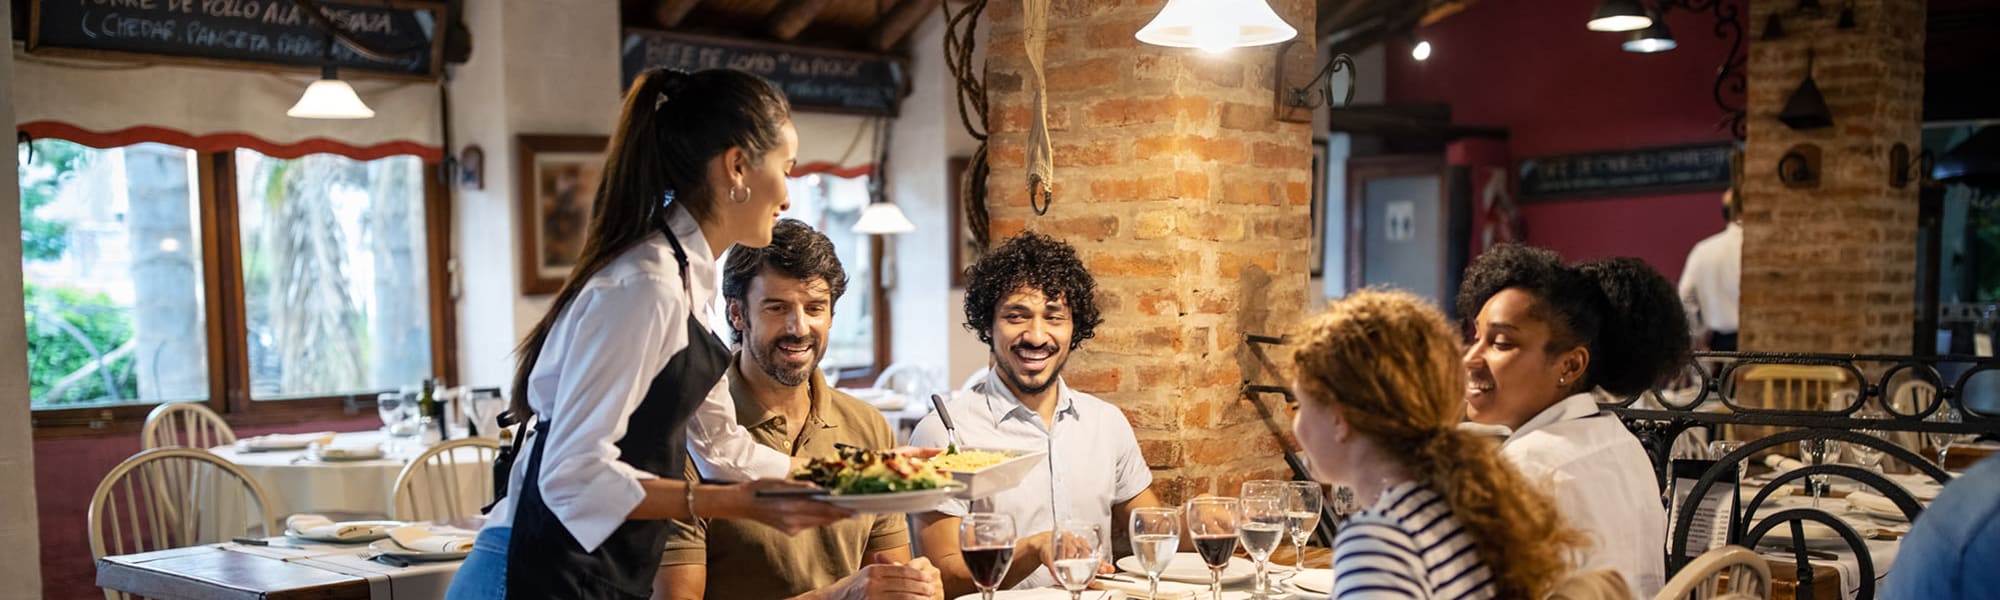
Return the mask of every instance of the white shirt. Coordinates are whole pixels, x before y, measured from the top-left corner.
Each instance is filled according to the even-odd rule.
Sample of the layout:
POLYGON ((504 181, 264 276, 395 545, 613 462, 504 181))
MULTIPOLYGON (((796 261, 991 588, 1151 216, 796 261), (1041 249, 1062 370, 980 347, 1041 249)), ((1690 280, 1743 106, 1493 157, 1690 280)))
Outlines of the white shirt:
MULTIPOLYGON (((596 549, 645 497, 640 481, 658 477, 620 460, 616 443, 624 437, 627 420, 641 403, 651 383, 672 357, 688 347, 691 338, 686 326, 690 306, 703 306, 715 296, 715 261, 697 223, 681 207, 669 206, 668 224, 685 250, 691 282, 684 290, 672 244, 657 231, 592 275, 552 326, 527 381, 528 402, 538 417, 550 422, 537 483, 545 504, 586 552, 596 549)), ((689 453, 709 460, 702 470, 717 478, 785 477, 790 461, 783 453, 756 444, 748 431, 737 424, 725 377, 712 389, 688 424, 689 453)), ((509 494, 489 514, 485 527, 510 527, 533 444, 524 445, 509 475, 509 494)), ((696 310, 697 321, 707 327, 706 311, 696 310)))
MULTIPOLYGON (((945 403, 959 434, 961 448, 1047 451, 1043 461, 1016 487, 977 501, 949 500, 938 511, 958 518, 973 512, 995 512, 1012 516, 1018 537, 1053 530, 1059 521, 1074 519, 1097 523, 1104 533, 1106 549, 1113 534, 1112 506, 1135 498, 1150 486, 1152 476, 1128 420, 1118 408, 1096 397, 1073 390, 1058 378, 1058 401, 1053 432, 1045 427, 1039 414, 1025 406, 992 375, 971 390, 954 391, 945 403), (1051 464, 1062 464, 1061 470, 1052 469, 1051 464)), ((917 424, 909 444, 921 447, 946 447, 950 438, 935 412, 917 424)), ((1054 586, 1057 582, 1043 569, 1038 569, 1014 587, 1020 589, 1054 586)))
POLYGON ((1723 231, 1708 237, 1697 243, 1690 251, 1678 284, 1679 294, 1692 325, 1699 325, 1709 331, 1724 333, 1738 332, 1740 270, 1743 234, 1741 226, 1730 222, 1723 231))
POLYGON ((1664 548, 1666 544, 1668 523, 1655 473, 1643 447, 1616 417, 1603 414, 1591 394, 1576 394, 1562 400, 1519 427, 1500 450, 1531 482, 1547 485, 1567 523, 1585 534, 1592 545, 1581 552, 1582 564, 1575 566, 1578 573, 1607 568, 1617 570, 1631 586, 1635 598, 1652 598, 1665 583, 1664 548))

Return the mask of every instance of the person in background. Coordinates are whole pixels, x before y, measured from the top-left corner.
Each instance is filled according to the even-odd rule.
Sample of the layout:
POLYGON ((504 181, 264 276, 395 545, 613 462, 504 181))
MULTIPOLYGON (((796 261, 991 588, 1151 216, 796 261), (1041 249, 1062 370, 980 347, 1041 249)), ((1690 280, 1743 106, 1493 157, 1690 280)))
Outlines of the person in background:
POLYGON ((2000 456, 1990 456, 1977 463, 1949 483, 1913 524, 1899 547, 1894 566, 1889 572, 1880 591, 1880 597, 1886 600, 1945 598, 1964 599, 2000 599, 2000 556, 2000 456))
POLYGON ((1642 392, 1680 370, 1690 350, 1686 319, 1671 283, 1638 259, 1614 258, 1567 267, 1553 251, 1516 245, 1501 245, 1481 255, 1467 269, 1456 303, 1460 315, 1473 315, 1471 339, 1463 357, 1467 414, 1472 422, 1511 429, 1500 453, 1533 482, 1551 485, 1558 509, 1569 525, 1582 531, 1593 546, 1577 566, 1579 572, 1614 569, 1631 585, 1636 598, 1651 598, 1665 583, 1664 549, 1668 525, 1652 463, 1640 443, 1617 418, 1601 411, 1591 392, 1599 389, 1622 398, 1642 392))
MULTIPOLYGON (((795 158, 797 141, 785 96, 770 83, 743 71, 713 70, 691 74, 657 69, 639 74, 626 96, 606 160, 586 239, 576 268, 521 348, 509 414, 524 425, 533 417, 533 435, 515 437, 517 450, 495 465, 507 483, 446 595, 451 600, 646 597, 651 591, 670 519, 705 517, 751 519, 789 533, 848 519, 852 512, 808 499, 758 497, 760 490, 809 488, 782 480, 708 486, 681 479, 687 454, 683 435, 692 416, 716 403, 731 353, 709 329, 702 309, 713 297, 714 258, 732 245, 767 246, 776 216, 787 204, 785 176, 795 158)), ((709 429, 710 442, 732 435, 753 447, 749 434, 734 424, 733 405, 723 404, 712 410, 727 417, 735 432, 709 429)), ((738 470, 782 478, 789 466, 785 455, 767 448, 766 468, 738 470)), ((729 453, 723 460, 738 465, 748 453, 729 453)))
POLYGON ((1724 230, 1701 240, 1689 252, 1678 286, 1679 296, 1689 323, 1691 336, 1698 349, 1718 351, 1737 351, 1741 252, 1743 235, 1741 226, 1740 206, 1732 189, 1722 195, 1722 212, 1726 223, 1724 230))
MULTIPOLYGON (((938 511, 912 515, 923 553, 943 573, 946 595, 954 597, 976 590, 959 548, 959 520, 973 511, 1010 514, 1019 535, 1012 566, 1000 587, 1026 588, 1054 586, 1054 577, 1043 567, 1055 558, 1048 550, 1051 531, 1062 521, 1074 519, 1099 524, 1107 537, 1126 522, 1130 509, 1160 505, 1149 487, 1153 478, 1128 421, 1116 406, 1064 385, 1061 374, 1073 351, 1093 336, 1101 321, 1093 278, 1069 244, 1029 231, 1003 242, 970 267, 964 304, 965 326, 989 345, 991 366, 988 378, 973 389, 955 391, 945 404, 958 430, 960 448, 1043 451, 1049 453, 1018 486, 981 500, 949 500, 938 511)), ((921 447, 946 447, 950 440, 937 414, 931 414, 916 426, 910 444, 921 447)))
POLYGON ((1455 428, 1464 413, 1465 376, 1458 364, 1461 346, 1447 321, 1424 300, 1404 292, 1363 290, 1337 301, 1303 326, 1293 361, 1292 387, 1300 402, 1292 427, 1317 481, 1351 487, 1364 508, 1340 527, 1333 548, 1334 598, 1542 598, 1561 580, 1581 536, 1563 525, 1560 516, 1545 508, 1552 502, 1500 457, 1494 440, 1455 428))
MULTIPOLYGON (((894 433, 879 410, 830 386, 817 366, 825 354, 834 309, 848 282, 832 242, 798 220, 779 220, 766 248, 738 248, 728 255, 721 286, 737 349, 727 375, 738 421, 761 444, 797 457, 837 457, 841 445, 885 451, 895 445, 894 433)), ((685 600, 751 598, 934 600, 943 597, 938 573, 924 558, 911 561, 910 538, 901 514, 862 515, 792 535, 755 521, 702 518, 671 521, 655 589, 655 599, 685 600)))

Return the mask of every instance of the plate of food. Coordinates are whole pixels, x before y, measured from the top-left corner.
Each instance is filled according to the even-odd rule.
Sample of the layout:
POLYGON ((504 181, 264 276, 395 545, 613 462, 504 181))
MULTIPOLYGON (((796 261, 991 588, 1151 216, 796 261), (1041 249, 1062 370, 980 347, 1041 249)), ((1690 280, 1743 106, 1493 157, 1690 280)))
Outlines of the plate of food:
POLYGON ((954 481, 939 471, 928 460, 894 453, 844 447, 837 457, 813 459, 793 473, 793 478, 818 485, 827 491, 816 494, 814 498, 859 512, 875 514, 930 512, 965 488, 965 484, 954 481))
POLYGON ((1047 453, 1040 450, 1019 450, 963 448, 954 453, 941 453, 931 459, 931 464, 966 487, 956 496, 962 499, 984 498, 1018 486, 1047 453))

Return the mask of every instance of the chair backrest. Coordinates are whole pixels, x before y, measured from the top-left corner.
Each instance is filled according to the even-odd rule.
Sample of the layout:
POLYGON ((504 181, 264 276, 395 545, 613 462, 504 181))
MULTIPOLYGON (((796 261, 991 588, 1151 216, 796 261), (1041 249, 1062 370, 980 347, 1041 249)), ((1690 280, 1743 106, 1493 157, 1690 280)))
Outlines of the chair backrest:
MULTIPOLYGON (((276 531, 268 497, 260 485, 235 465, 199 448, 173 448, 146 449, 115 466, 102 480, 92 496, 87 512, 87 529, 93 560, 98 558, 226 541, 239 536, 267 536, 276 531)), ((121 599, 125 595, 107 590, 107 599, 121 599)))
POLYGON ((1754 552, 1744 547, 1731 545, 1714 549, 1704 553, 1684 567, 1663 587, 1653 600, 1716 599, 1769 599, 1771 594, 1772 580, 1769 564, 1754 552), (1728 575, 1726 582, 1719 578, 1724 574, 1728 575))
POLYGON ((1746 382, 1761 383, 1765 408, 1788 410, 1823 410, 1829 408, 1833 393, 1848 377, 1847 371, 1841 367, 1797 365, 1759 364, 1747 367, 1743 376, 1746 382))
POLYGON ((408 464, 398 475, 390 497, 391 517, 396 520, 411 521, 439 520, 475 515, 489 501, 494 488, 492 469, 500 445, 496 440, 481 437, 454 440, 433 446, 408 464))
POLYGON ((149 413, 141 432, 142 449, 184 447, 205 449, 235 443, 238 439, 228 424, 218 415, 203 404, 192 402, 163 403, 149 413))
POLYGON ((970 390, 984 382, 990 376, 990 367, 982 367, 974 372, 966 378, 958 389, 965 390, 970 390))
POLYGON ((1626 581, 1616 570, 1602 569, 1574 575, 1557 586, 1548 596, 1548 600, 1634 600, 1629 586, 1626 581))

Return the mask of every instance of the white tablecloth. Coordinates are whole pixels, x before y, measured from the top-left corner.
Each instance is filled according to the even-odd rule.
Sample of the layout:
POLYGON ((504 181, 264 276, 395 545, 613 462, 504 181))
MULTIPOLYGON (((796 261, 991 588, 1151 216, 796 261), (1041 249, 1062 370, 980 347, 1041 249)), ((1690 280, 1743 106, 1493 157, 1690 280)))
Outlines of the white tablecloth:
MULTIPOLYGON (((389 503, 395 480, 408 461, 422 450, 414 449, 401 456, 391 456, 380 459, 355 461, 321 461, 306 457, 304 451, 241 452, 231 445, 212 449, 213 453, 241 467, 265 489, 274 514, 280 518, 293 514, 330 512, 388 516, 391 512, 389 503)), ((459 460, 457 468, 465 471, 459 476, 461 497, 484 498, 492 493, 490 489, 481 489, 480 478, 471 469, 490 470, 490 463, 475 462, 476 455, 468 450, 459 460)), ((386 441, 381 431, 338 433, 335 445, 345 447, 386 441)))
MULTIPOLYGON (((1845 499, 1822 498, 1818 508, 1839 518, 1863 536, 1870 555, 1877 590, 1888 574, 1900 547, 1900 540, 1884 540, 1866 539, 1870 531, 1879 529, 1907 533, 1908 523, 1876 519, 1849 509, 1845 499)), ((1839 574, 1839 582, 1815 581, 1816 585, 1838 584, 1843 598, 1851 600, 1857 597, 1861 587, 1858 556, 1841 543, 1822 549, 1808 545, 1808 550, 1823 550, 1834 555, 1834 559, 1812 558, 1813 564, 1831 564, 1839 574)), ((1789 545, 1790 525, 1780 524, 1767 533, 1758 552, 1767 558, 1791 562, 1796 558, 1789 549, 1769 548, 1771 544, 1789 545)), ((1782 510, 1797 508, 1813 508, 1810 496, 1773 496, 1758 512, 1756 518, 1760 520, 1782 510)), ((1746 488, 1744 496, 1748 498, 1756 493, 1756 488, 1746 488)))

